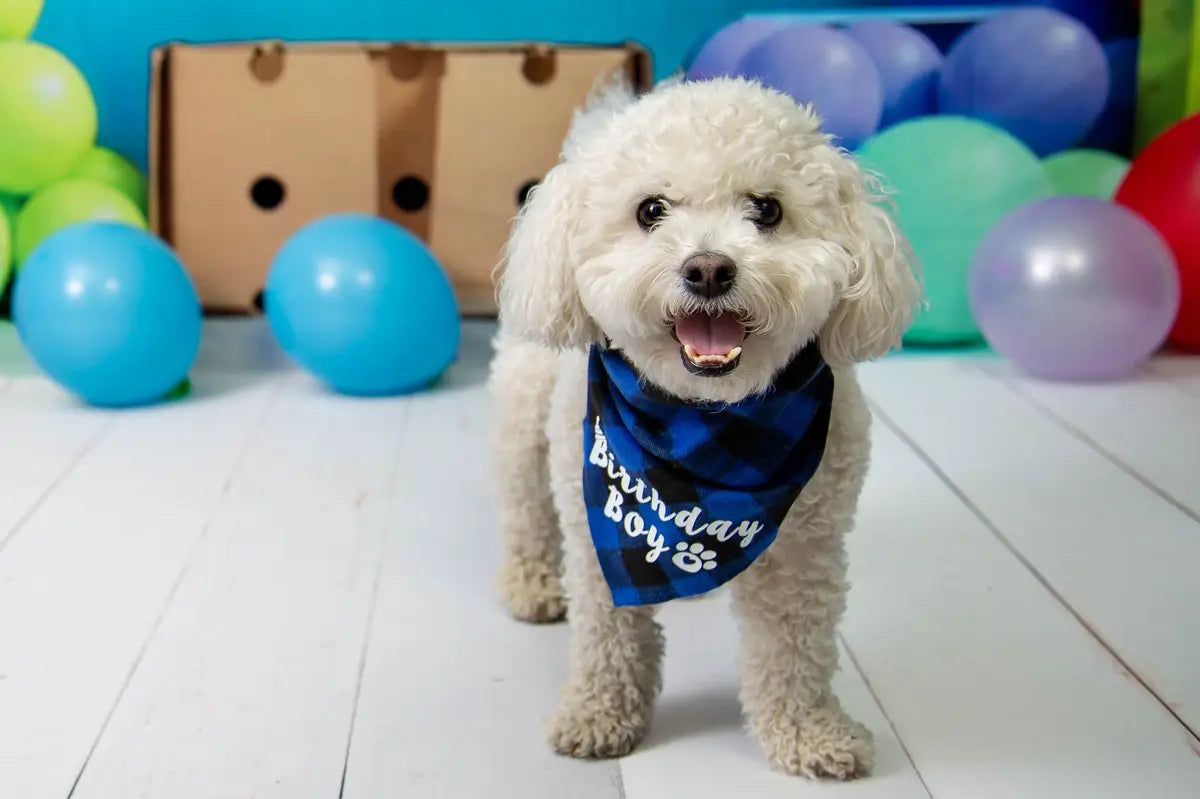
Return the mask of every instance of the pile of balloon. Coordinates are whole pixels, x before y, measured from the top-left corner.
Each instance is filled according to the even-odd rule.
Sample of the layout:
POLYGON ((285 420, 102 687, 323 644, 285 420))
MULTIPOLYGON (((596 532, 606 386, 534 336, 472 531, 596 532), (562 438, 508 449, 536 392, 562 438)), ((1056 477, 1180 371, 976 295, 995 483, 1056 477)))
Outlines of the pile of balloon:
POLYGON ((1200 352, 1200 115, 1178 121, 1128 160, 1110 149, 1082 145, 1116 113, 1132 114, 1132 79, 1116 75, 1112 55, 1085 23, 1054 8, 1032 5, 997 11, 970 25, 943 49, 918 27, 873 15, 842 26, 789 17, 746 17, 723 28, 706 41, 688 67, 688 80, 725 75, 752 78, 813 106, 832 138, 880 177, 921 267, 927 302, 905 339, 906 345, 947 347, 985 343, 1026 373, 1045 379, 1094 380, 1125 376, 1165 346, 1200 352))
MULTIPOLYGON (((196 288, 176 253, 148 229, 146 177, 128 160, 97 143, 98 112, 92 90, 81 71, 59 51, 28 39, 40 15, 43 0, 0 0, 0 293, 11 280, 12 317, 22 345, 36 365, 68 391, 92 405, 113 408, 145 405, 188 394, 188 375, 200 351, 203 313, 196 288)), ((409 392, 430 385, 453 361, 458 342, 458 311, 451 285, 437 261, 416 235, 379 217, 347 214, 314 220, 291 237, 272 263, 263 298, 271 329, 284 350, 327 385, 344 394, 377 395, 409 392)))

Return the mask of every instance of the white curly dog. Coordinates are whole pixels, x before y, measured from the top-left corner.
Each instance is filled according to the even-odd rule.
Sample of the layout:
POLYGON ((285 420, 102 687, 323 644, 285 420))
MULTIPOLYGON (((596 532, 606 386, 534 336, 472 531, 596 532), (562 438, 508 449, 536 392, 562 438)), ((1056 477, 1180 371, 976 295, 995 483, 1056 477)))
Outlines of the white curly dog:
POLYGON ((868 463, 870 413, 855 377, 854 366, 898 346, 922 298, 918 271, 905 241, 885 209, 876 179, 821 131, 819 117, 787 96, 740 78, 698 82, 666 81, 640 96, 620 83, 606 87, 577 113, 558 161, 520 211, 498 273, 500 321, 490 383, 495 405, 494 451, 503 547, 500 587, 511 615, 530 622, 569 621, 569 671, 547 733, 555 752, 586 759, 628 754, 646 734, 660 685, 664 641, 651 604, 615 604, 590 532, 583 483, 590 358, 593 347, 619 352, 651 392, 679 403, 733 404, 769 392, 778 376, 803 350, 819 352, 834 383, 823 456, 778 527, 775 541, 728 585, 741 632, 741 701, 748 728, 772 766, 793 774, 848 779, 867 773, 873 764, 872 734, 845 713, 830 686, 837 664, 835 633, 846 599, 844 536, 850 531, 868 463))

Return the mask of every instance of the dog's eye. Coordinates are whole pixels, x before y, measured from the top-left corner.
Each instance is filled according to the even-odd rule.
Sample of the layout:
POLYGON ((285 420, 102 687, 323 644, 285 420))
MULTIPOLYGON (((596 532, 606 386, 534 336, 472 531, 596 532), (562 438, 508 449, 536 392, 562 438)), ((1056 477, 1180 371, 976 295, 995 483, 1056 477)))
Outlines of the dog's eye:
POLYGON ((660 222, 667 214, 669 207, 665 200, 660 197, 650 197, 645 199, 639 204, 636 214, 637 222, 641 228, 648 231, 660 222))
POLYGON ((782 219, 782 208, 778 201, 770 197, 750 197, 752 209, 752 221, 761 229, 772 229, 778 226, 782 219))

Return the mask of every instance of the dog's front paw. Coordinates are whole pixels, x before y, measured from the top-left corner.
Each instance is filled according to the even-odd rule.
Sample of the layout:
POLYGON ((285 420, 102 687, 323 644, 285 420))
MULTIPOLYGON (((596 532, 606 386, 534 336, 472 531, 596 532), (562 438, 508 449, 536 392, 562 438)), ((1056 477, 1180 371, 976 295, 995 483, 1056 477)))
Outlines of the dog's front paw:
POLYGON ((830 778, 847 781, 868 774, 873 766, 873 743, 871 734, 865 727, 849 718, 840 708, 828 707, 813 710, 803 715, 798 721, 764 725, 759 737, 771 765, 793 775, 802 775, 813 779, 830 778))
POLYGON ((571 697, 564 700, 549 721, 549 743, 558 754, 591 759, 620 757, 629 754, 644 737, 649 726, 649 712, 639 708, 628 709, 595 697, 571 697))
POLYGON ((518 620, 534 623, 553 623, 563 619, 567 610, 560 574, 542 561, 513 559, 504 564, 499 579, 501 596, 510 614, 518 620))

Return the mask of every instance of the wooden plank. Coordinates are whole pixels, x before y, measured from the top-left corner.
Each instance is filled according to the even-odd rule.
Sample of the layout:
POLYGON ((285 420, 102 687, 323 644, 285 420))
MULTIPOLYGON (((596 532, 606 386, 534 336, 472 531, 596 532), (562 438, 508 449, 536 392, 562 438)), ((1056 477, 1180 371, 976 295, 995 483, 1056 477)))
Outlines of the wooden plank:
POLYGON ((260 799, 329 799, 338 795, 382 542, 394 508, 394 480, 407 408, 403 399, 356 400, 336 396, 317 388, 307 376, 292 374, 260 430, 228 495, 191 563, 78 785, 73 799, 256 797, 260 799))
MULTIPOLYGON (((850 541, 851 593, 844 636, 934 797, 984 799, 1130 798, 1187 799, 1200 795, 1200 759, 1196 742, 1141 684, 1133 680, 938 476, 886 425, 876 423, 874 456, 856 531, 850 541)), ((958 426, 949 388, 953 378, 936 379, 939 368, 906 364, 899 370, 876 371, 869 380, 873 393, 897 407, 894 394, 911 393, 914 403, 926 402, 925 414, 964 436, 964 449, 982 437, 958 426)), ((979 405, 962 405, 973 410, 975 425, 1016 440, 1026 435, 979 405)), ((1010 452, 977 461, 982 481, 1003 481, 1010 452)), ((920 442, 927 439, 923 415, 913 414, 920 442)), ((1103 556, 1091 551, 1080 559, 1094 569, 1103 556)), ((1037 473, 1044 481, 1059 473, 1049 464, 1037 473)), ((1049 501, 1040 508, 1051 513, 1057 504, 1049 501)), ((1134 592, 1116 589, 1130 602, 1134 592)))
POLYGON ((0 552, 57 483, 65 477, 112 420, 107 414, 74 404, 54 385, 40 378, 6 378, 0 392, 0 462, 5 466, 0 484, 0 552))
POLYGON ((1167 378, 1174 385, 1195 399, 1200 399, 1200 356, 1194 355, 1170 355, 1157 357, 1148 363, 1147 368, 1150 372, 1167 378))
POLYGON ((508 797, 524 799, 616 799, 620 794, 616 762, 584 762, 558 757, 548 749, 542 725, 554 702, 566 665, 566 626, 534 627, 510 620, 498 603, 495 582, 499 553, 486 442, 489 407, 484 389, 474 379, 447 392, 413 398, 412 414, 418 420, 406 435, 398 507, 404 509, 388 542, 343 793, 345 799, 412 796, 445 799, 508 797))
MULTIPOLYGON (((268 406, 271 384, 246 386, 236 381, 210 380, 205 383, 210 393, 184 402, 116 414, 111 427, 40 506, 0 555, 0 700, 0 796, 27 799, 61 799, 68 794, 170 592, 220 498, 247 438, 268 406)), ((93 414, 56 404, 50 395, 56 388, 30 385, 28 420, 40 417, 41 426, 85 435, 93 414)), ((20 470, 23 460, 42 456, 24 452, 6 463, 5 476, 20 470)))
POLYGON ((1056 422, 1111 458, 1122 468, 1180 507, 1195 520, 1200 521, 1200 412, 1194 399, 1161 378, 1145 372, 1125 380, 1090 384, 1055 383, 1022 378, 1008 365, 992 365, 987 370, 1051 415, 1056 422))
MULTIPOLYGON (((827 795, 828 786, 770 770, 758 748, 743 729, 738 693, 737 661, 738 633, 727 601, 719 597, 670 605, 661 612, 668 643, 664 669, 664 688, 649 737, 638 750, 621 761, 627 799, 658 799, 677 796, 698 799, 723 799, 740 796, 768 799, 827 795)), ((841 669, 835 678, 835 689, 849 713, 869 728, 875 737, 876 765, 872 775, 837 787, 838 796, 872 799, 928 799, 929 795, 858 671, 843 652, 841 669)))

